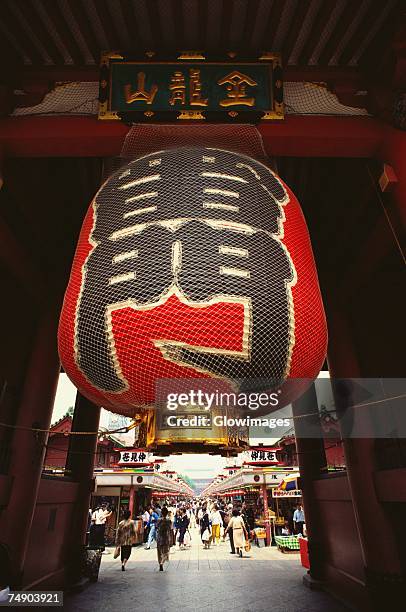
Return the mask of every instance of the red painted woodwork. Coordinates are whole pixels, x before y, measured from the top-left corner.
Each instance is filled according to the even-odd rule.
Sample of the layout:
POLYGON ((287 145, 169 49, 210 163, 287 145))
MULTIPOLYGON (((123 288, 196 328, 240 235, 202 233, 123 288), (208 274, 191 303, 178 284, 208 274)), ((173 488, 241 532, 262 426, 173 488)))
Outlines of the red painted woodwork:
POLYGON ((381 142, 377 155, 382 161, 390 164, 393 168, 398 180, 393 186, 391 193, 393 197, 404 225, 406 226, 406 165, 405 161, 406 157, 406 132, 394 129, 387 129, 381 142))
POLYGON ((30 588, 60 588, 67 580, 67 565, 66 550, 72 536, 72 517, 78 498, 78 484, 54 479, 41 479, 37 501, 35 507, 33 522, 28 543, 28 548, 24 570, 24 586, 30 588))
MULTIPOLYGON (((285 120, 259 124, 258 128, 261 134, 268 154, 276 156, 311 157, 374 157, 385 142, 391 153, 397 157, 397 137, 392 134, 397 131, 374 118, 366 117, 313 117, 287 116, 285 120)), ((0 146, 7 157, 75 157, 107 157, 119 155, 129 127, 118 121, 100 121, 93 117, 20 117, 0 120, 0 146)), ((388 159, 398 175, 397 164, 388 159)))
POLYGON ((29 428, 36 427, 46 431, 49 427, 60 368, 56 347, 55 312, 49 311, 44 314, 37 327, 37 334, 32 345, 32 351, 19 407, 16 423, 19 428, 14 433, 12 441, 12 461, 10 465, 9 474, 13 481, 8 504, 2 515, 2 523, 3 541, 10 546, 12 565, 18 586, 25 581, 24 566, 39 487, 47 437, 46 433, 33 434, 29 428))
MULTIPOLYGON (((345 459, 342 441, 340 437, 334 438, 330 437, 325 440, 325 445, 324 445, 326 457, 326 463, 329 468, 345 468, 345 459)), ((298 464, 295 436, 291 435, 281 439, 279 442, 281 448, 278 454, 278 458, 283 465, 290 466, 297 466, 298 464)))
POLYGON ((398 486, 402 483, 406 483, 406 467, 398 467, 400 468, 382 470, 375 473, 375 487, 377 492, 377 496, 380 502, 389 502, 406 503, 406 486, 398 486))
POLYGON ((45 288, 43 280, 35 265, 25 252, 24 246, 19 242, 4 220, 0 217, 0 259, 5 267, 11 272, 21 285, 25 289, 36 304, 41 303, 44 299, 45 288))

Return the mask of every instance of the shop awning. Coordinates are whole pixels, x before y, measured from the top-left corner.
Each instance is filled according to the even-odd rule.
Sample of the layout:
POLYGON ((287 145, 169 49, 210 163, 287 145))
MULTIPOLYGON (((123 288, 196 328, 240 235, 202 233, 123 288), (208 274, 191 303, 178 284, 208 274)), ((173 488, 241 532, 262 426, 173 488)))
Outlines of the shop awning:
POLYGON ((293 474, 293 475, 285 477, 282 481, 278 486, 277 489, 289 491, 294 490, 296 490, 300 488, 298 483, 299 475, 300 474, 293 474))

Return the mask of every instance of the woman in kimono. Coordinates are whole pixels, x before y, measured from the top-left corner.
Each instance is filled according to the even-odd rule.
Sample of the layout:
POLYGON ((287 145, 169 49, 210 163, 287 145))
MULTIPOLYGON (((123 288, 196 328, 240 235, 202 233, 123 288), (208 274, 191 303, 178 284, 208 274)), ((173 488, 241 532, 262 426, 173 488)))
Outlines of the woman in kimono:
POLYGON ((243 518, 240 515, 239 511, 235 508, 232 512, 232 516, 228 524, 225 534, 231 529, 233 534, 233 540, 236 551, 239 556, 242 557, 243 549, 245 548, 246 542, 248 539, 248 535, 243 518))
POLYGON ((169 556, 170 548, 173 543, 173 537, 172 522, 168 516, 168 508, 164 506, 161 512, 161 516, 157 523, 157 551, 159 567, 159 571, 163 571, 163 563, 169 561, 169 556))

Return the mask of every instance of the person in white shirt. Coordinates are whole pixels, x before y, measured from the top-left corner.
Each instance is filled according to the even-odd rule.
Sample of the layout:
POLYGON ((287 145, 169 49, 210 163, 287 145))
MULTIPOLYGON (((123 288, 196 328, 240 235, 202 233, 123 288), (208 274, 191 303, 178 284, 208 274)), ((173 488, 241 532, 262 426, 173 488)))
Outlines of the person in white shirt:
POLYGON ((94 534, 92 540, 93 545, 98 546, 103 549, 105 545, 104 539, 106 523, 107 519, 111 516, 112 512, 108 510, 106 505, 103 505, 95 510, 92 515, 92 522, 94 526, 93 530, 94 534))
POLYGON ((286 536, 287 536, 291 535, 290 528, 289 530, 289 525, 287 521, 285 521, 284 525, 281 530, 281 535, 286 536))
POLYGON ((144 545, 147 542, 149 530, 148 527, 150 518, 150 514, 146 508, 142 515, 143 527, 144 528, 143 535, 143 541, 144 545))
POLYGON ((296 509, 293 515, 293 519, 295 528, 295 533, 303 535, 303 530, 305 519, 303 508, 301 504, 298 504, 296 509))
POLYGON ((189 527, 191 528, 195 528, 196 526, 196 521, 195 514, 192 508, 190 506, 187 510, 187 515, 189 519, 189 527))
POLYGON ((219 544, 220 542, 220 530, 223 523, 222 517, 217 504, 214 504, 210 517, 211 522, 212 526, 212 541, 214 545, 219 544))

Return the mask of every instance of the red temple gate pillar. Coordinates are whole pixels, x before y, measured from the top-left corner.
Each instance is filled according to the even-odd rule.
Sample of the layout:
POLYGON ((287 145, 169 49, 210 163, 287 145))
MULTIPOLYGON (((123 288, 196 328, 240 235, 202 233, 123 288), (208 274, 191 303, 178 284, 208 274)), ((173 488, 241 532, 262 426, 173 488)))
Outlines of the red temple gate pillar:
POLYGON ((36 505, 48 435, 60 368, 57 346, 57 311, 45 313, 38 326, 27 371, 16 422, 16 429, 13 436, 11 461, 9 474, 12 479, 12 486, 8 504, 3 516, 2 539, 9 545, 15 588, 24 585, 24 564, 36 505), (45 430, 36 432, 31 429, 45 430))
POLYGON ((78 488, 70 540, 70 552, 68 561, 70 569, 69 581, 75 581, 79 579, 83 546, 86 544, 86 534, 91 495, 94 487, 93 477, 95 456, 97 445, 100 408, 78 393, 77 394, 71 432, 91 432, 85 435, 71 435, 66 466, 71 478, 78 483, 78 488))
POLYGON ((306 527, 308 538, 308 544, 310 568, 309 572, 311 579, 319 581, 323 580, 323 535, 320 530, 319 510, 314 490, 314 481, 327 471, 327 466, 322 428, 320 422, 317 397, 314 382, 305 393, 292 404, 295 428, 296 444, 297 451, 306 527))
POLYGON ((394 203, 398 210, 399 216, 403 223, 403 228, 406 224, 406 166, 405 162, 406 154, 406 135, 405 131, 387 126, 377 157, 383 162, 389 164, 394 168, 397 178, 397 182, 394 187, 393 192, 393 197, 394 203))
MULTIPOLYGON (((370 601, 370 609, 380 612, 389 606, 398 604, 403 598, 405 577, 402 567, 396 535, 389 515, 385 511, 385 507, 378 499, 374 480, 376 460, 375 438, 356 438, 344 437, 343 442, 346 460, 347 472, 356 522, 360 540, 365 568, 365 582, 370 601)), ((338 412, 346 407, 338 388, 336 379, 348 377, 360 377, 360 371, 357 362, 350 332, 347 321, 343 314, 334 313, 330 321, 330 348, 328 358, 335 401, 338 412)), ((368 425, 367 418, 364 425, 368 425)))

